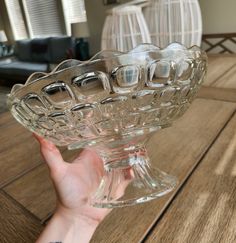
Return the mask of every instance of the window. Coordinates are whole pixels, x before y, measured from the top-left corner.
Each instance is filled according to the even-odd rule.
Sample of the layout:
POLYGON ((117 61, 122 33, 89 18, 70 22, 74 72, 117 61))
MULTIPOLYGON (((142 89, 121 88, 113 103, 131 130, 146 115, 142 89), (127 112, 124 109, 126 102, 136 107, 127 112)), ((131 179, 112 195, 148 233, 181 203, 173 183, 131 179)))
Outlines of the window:
POLYGON ((65 14, 66 31, 68 35, 71 35, 71 23, 84 22, 88 21, 87 20, 87 19, 84 0, 62 0, 63 8, 64 16, 65 14))
POLYGON ((10 23, 14 37, 15 40, 24 39, 28 37, 28 36, 24 20, 21 9, 19 0, 7 0, 5 1, 9 17, 10 23))
POLYGON ((61 35, 65 34, 63 30, 63 25, 64 23, 62 15, 62 13, 60 17, 60 15, 58 3, 60 1, 54 0, 47 0, 49 1, 41 0, 23 0, 23 4, 26 17, 28 25, 29 31, 31 37, 41 37, 50 36, 61 35))
POLYGON ((65 35, 63 34, 71 35, 71 23, 87 21, 84 0, 36 0, 5 0, 6 5, 11 25, 15 40, 23 39, 28 37, 32 38, 37 37, 54 36, 65 35))

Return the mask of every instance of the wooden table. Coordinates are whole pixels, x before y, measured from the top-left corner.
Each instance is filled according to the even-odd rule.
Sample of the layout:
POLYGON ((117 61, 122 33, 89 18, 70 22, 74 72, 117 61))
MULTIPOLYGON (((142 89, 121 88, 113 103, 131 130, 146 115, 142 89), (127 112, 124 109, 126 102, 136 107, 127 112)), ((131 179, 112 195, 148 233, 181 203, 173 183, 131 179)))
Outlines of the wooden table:
MULTIPOLYGON (((176 175, 179 180, 178 186, 174 191, 159 199, 141 205, 113 210, 98 228, 91 242, 129 242, 133 243, 140 242, 177 242, 181 243, 236 242, 236 126, 236 56, 209 56, 209 70, 207 79, 197 98, 182 118, 175 122, 173 126, 156 133, 149 143, 148 149, 153 163, 166 172, 176 175)), ((9 113, 5 113, 0 116, 0 201, 0 242, 34 242, 38 235, 53 212, 55 204, 55 194, 45 165, 39 153, 39 147, 29 132, 15 122, 9 113)), ((74 156, 74 152, 64 151, 64 156, 68 159, 74 156)))

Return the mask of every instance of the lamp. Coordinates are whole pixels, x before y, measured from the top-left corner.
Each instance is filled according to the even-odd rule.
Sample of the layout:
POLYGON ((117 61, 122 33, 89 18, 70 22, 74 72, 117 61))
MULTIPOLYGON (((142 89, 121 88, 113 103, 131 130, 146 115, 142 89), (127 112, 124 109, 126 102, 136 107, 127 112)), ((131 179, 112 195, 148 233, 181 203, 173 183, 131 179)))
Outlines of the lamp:
POLYGON ((3 43, 6 42, 7 42, 7 38, 4 30, 0 30, 0 56, 4 56, 7 50, 7 48, 5 44, 3 43))
POLYGON ((72 36, 76 38, 77 40, 75 47, 75 52, 76 58, 82 61, 90 59, 89 58, 89 46, 88 41, 87 41, 83 38, 87 38, 90 36, 87 22, 80 22, 76 23, 72 23, 71 26, 71 30, 72 36))
POLYGON ((202 37, 202 23, 201 12, 198 1, 199 0, 151 0, 149 5, 144 10, 144 16, 148 25, 151 37, 152 43, 162 48, 166 47, 169 43, 174 42, 179 42, 183 44, 187 47, 191 47, 192 45, 196 45, 200 46, 202 37))
POLYGON ((117 7, 112 9, 106 19, 103 28, 101 44, 101 50, 116 50, 125 52, 134 48, 139 44, 144 43, 151 43, 150 35, 140 6, 128 5, 117 7))

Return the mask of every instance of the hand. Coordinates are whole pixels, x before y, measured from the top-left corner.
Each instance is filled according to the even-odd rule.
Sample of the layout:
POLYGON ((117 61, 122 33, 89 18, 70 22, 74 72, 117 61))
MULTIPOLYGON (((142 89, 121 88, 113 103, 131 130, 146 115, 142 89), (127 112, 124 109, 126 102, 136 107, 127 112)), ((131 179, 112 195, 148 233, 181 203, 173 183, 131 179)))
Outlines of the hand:
MULTIPOLYGON (((92 207, 89 203, 89 199, 91 195, 97 188, 104 173, 102 161, 96 153, 96 152, 90 149, 84 149, 76 159, 71 164, 64 161, 59 150, 58 150, 54 144, 36 135, 35 136, 40 144, 41 152, 49 168, 51 177, 57 194, 58 202, 57 208, 53 218, 52 223, 48 225, 49 230, 46 230, 40 237, 38 242, 63 241, 63 243, 68 239, 68 242, 72 243, 72 239, 73 238, 68 238, 68 232, 65 231, 67 238, 60 239, 51 239, 55 234, 51 225, 57 225, 57 229, 59 227, 65 228, 65 226, 71 225, 71 227, 84 228, 86 231, 81 231, 77 228, 77 233, 81 232, 85 240, 80 242, 87 242, 91 237, 97 226, 111 210, 92 207), (51 236, 48 239, 47 236, 51 236)), ((79 235, 80 239, 82 239, 82 235, 79 235)), ((77 238, 74 242, 79 242, 77 238)), ((64 237, 62 233, 60 237, 64 237)))

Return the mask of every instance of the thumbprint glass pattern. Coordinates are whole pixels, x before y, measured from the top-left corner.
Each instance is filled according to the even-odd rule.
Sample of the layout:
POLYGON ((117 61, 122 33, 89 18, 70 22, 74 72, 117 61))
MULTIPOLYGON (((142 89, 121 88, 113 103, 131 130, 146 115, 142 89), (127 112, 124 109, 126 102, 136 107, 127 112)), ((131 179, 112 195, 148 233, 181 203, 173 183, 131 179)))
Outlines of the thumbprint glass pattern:
POLYGON ((103 160, 105 173, 98 188, 91 197, 91 203, 98 207, 117 207, 141 203, 161 196, 171 191, 177 183, 175 177, 167 174, 152 166, 146 151, 145 145, 153 133, 160 129, 170 126, 174 120, 181 116, 189 106, 204 79, 207 67, 207 58, 205 53, 195 46, 189 49, 177 43, 173 43, 164 49, 160 49, 150 44, 143 44, 127 53, 104 51, 97 54, 90 61, 80 62, 76 60, 68 60, 58 65, 54 71, 48 74, 42 73, 36 73, 31 76, 24 85, 17 84, 13 87, 8 99, 9 108, 17 121, 30 130, 44 137, 59 146, 66 146, 70 149, 75 149, 83 147, 93 147, 99 153, 103 160))

